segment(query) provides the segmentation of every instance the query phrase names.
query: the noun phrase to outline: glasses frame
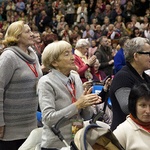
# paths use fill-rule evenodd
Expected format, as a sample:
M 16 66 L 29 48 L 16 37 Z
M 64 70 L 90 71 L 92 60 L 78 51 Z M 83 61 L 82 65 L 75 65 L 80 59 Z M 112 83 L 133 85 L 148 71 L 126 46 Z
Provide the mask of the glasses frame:
M 139 51 L 135 53 L 146 55 L 149 55 L 150 57 L 150 52 Z

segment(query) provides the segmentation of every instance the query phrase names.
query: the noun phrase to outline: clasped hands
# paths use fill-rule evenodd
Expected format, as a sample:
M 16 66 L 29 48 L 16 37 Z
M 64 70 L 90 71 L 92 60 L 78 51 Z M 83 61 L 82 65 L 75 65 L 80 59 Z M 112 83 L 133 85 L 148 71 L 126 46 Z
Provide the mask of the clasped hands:
M 100 97 L 96 94 L 91 94 L 92 90 L 92 86 L 89 90 L 85 89 L 83 93 L 79 99 L 75 102 L 75 106 L 76 105 L 78 109 L 86 108 L 86 107 L 98 104 L 102 102 L 101 97 Z

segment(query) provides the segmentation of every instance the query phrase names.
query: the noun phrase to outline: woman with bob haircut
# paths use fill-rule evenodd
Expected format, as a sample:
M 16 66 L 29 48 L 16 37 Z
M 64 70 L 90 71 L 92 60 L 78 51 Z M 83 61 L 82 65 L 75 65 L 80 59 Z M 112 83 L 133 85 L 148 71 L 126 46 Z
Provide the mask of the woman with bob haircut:
M 75 60 L 75 64 L 77 68 L 77 72 L 78 72 L 83 83 L 89 80 L 93 79 L 92 73 L 95 71 L 93 71 L 94 69 L 93 67 L 96 60 L 96 56 L 94 55 L 89 58 L 89 59 L 87 58 L 88 50 L 90 46 L 90 41 L 89 43 L 88 39 L 79 39 L 76 44 L 74 54 Z
M 82 119 L 86 120 L 91 118 L 93 114 L 92 105 L 95 104 L 100 103 L 101 101 L 97 94 L 91 94 L 91 88 L 88 90 L 83 90 L 82 82 L 77 72 L 75 71 L 76 67 L 74 63 L 74 57 L 72 53 L 72 46 L 68 42 L 64 41 L 56 41 L 46 46 L 42 54 L 42 63 L 46 68 L 50 69 L 49 73 L 44 76 L 40 78 L 38 85 L 39 102 L 42 113 L 43 127 L 42 138 L 42 142 L 41 144 L 42 150 L 49 150 L 59 148 L 57 149 L 64 147 L 63 142 L 59 140 L 57 136 L 55 136 L 51 129 L 52 125 L 56 124 L 58 120 L 64 116 L 70 120 L 74 120 L 81 123 Z M 67 121 L 60 130 L 68 144 L 72 140 L 71 123 Z
M 136 85 L 132 88 L 129 95 L 129 99 L 128 106 L 130 114 L 127 116 L 126 121 L 125 121 L 116 128 L 113 133 L 117 138 L 124 149 L 129 150 L 149 150 L 150 146 L 150 141 L 149 143 L 150 135 L 150 84 L 149 84 L 141 83 L 143 84 Z
M 6 47 L 0 57 L 0 116 L 0 150 L 17 150 L 24 141 L 27 138 L 31 131 L 37 127 L 37 123 L 36 114 L 38 103 L 38 98 L 36 92 L 36 84 L 38 80 L 42 75 L 42 73 L 38 59 L 37 55 L 31 47 L 34 43 L 33 38 L 33 34 L 29 26 L 22 21 L 18 21 L 12 23 L 8 28 L 5 35 L 3 43 Z

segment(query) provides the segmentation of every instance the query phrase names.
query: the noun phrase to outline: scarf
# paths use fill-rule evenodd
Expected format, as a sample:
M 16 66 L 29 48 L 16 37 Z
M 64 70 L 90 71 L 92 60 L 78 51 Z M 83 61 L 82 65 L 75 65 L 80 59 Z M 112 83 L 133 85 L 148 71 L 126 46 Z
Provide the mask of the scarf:
M 80 51 L 76 49 L 74 52 L 75 55 L 79 56 L 84 63 L 87 64 L 88 60 L 85 54 L 84 56 Z M 84 75 L 87 80 L 93 79 L 93 76 L 89 67 L 85 72 Z
M 85 64 L 88 62 L 87 56 L 82 54 L 79 50 L 76 49 L 74 52 L 76 55 L 80 57 Z
M 150 122 L 146 123 L 141 121 L 140 120 L 133 117 L 131 113 L 130 115 L 129 115 L 132 120 L 138 125 L 147 131 L 150 132 Z

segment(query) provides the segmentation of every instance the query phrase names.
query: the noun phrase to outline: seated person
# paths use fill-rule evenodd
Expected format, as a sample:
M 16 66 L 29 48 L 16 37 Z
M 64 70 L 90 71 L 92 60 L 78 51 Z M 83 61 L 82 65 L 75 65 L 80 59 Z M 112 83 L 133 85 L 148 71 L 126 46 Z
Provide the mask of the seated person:
M 106 77 L 106 75 L 103 71 L 99 70 L 100 64 L 97 58 L 96 61 L 94 64 L 94 70 L 92 74 L 93 76 L 93 81 L 98 82 L 102 82 L 102 79 L 103 81 Z
M 149 150 L 150 148 L 150 141 L 149 143 L 150 135 L 150 85 L 145 83 L 141 83 L 143 84 L 135 85 L 131 90 L 129 96 L 128 106 L 130 114 L 127 116 L 126 120 L 117 127 L 113 132 L 117 138 L 124 149 L 129 150 Z

